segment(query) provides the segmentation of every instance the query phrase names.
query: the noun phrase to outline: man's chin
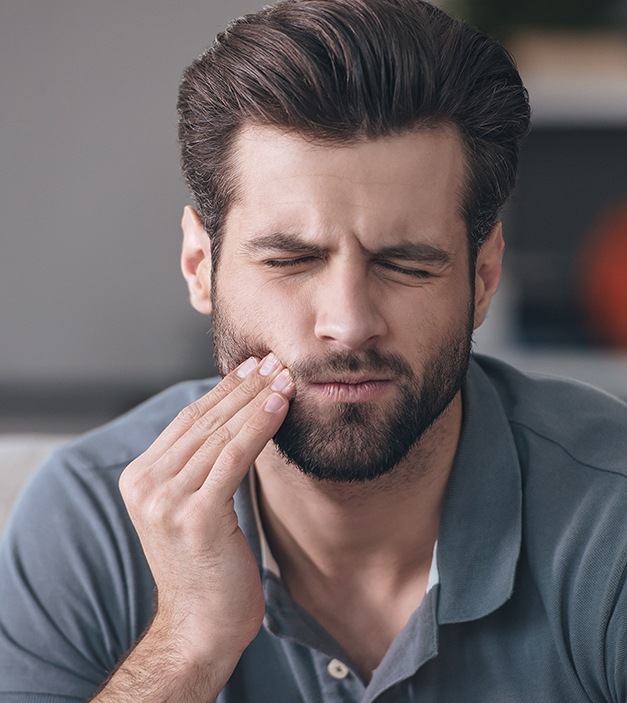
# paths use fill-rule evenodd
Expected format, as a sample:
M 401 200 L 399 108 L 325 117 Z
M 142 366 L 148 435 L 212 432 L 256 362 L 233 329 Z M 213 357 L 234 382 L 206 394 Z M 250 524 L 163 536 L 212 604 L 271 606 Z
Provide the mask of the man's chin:
M 295 455 L 291 452 L 286 452 L 283 446 L 279 445 L 275 438 L 274 442 L 287 465 L 317 483 L 342 484 L 350 485 L 363 484 L 376 480 L 389 473 L 394 469 L 395 465 L 384 466 L 380 463 L 372 463 L 372 456 L 368 456 L 366 461 L 360 461 L 352 451 L 349 456 L 339 452 L 331 456 L 317 454 L 310 452 L 306 455 Z
M 349 483 L 364 482 L 372 480 L 390 472 L 406 454 L 412 442 L 408 442 L 401 449 L 394 440 L 395 429 L 383 419 L 389 416 L 389 408 L 382 408 L 373 403 L 326 403 L 306 402 L 302 398 L 300 403 L 295 401 L 283 424 L 273 439 L 275 445 L 285 460 L 306 475 L 318 480 Z

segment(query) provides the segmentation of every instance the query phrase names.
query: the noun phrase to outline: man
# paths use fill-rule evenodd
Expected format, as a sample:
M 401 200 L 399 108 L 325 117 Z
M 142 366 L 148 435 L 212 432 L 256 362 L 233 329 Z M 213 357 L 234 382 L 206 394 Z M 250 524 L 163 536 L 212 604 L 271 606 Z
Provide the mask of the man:
M 623 527 L 627 495 L 627 407 L 592 389 L 558 380 L 530 378 L 499 362 L 470 356 L 472 331 L 483 322 L 499 282 L 503 241 L 497 215 L 513 184 L 520 141 L 528 129 L 527 97 L 509 57 L 497 44 L 421 0 L 299 0 L 282 2 L 233 23 L 184 74 L 179 99 L 183 167 L 198 207 L 184 209 L 182 267 L 195 309 L 213 316 L 216 358 L 223 381 L 181 384 L 57 453 L 38 473 L 13 516 L 0 561 L 0 701 L 13 703 L 91 700 L 101 702 L 461 701 L 626 701 L 627 531 Z

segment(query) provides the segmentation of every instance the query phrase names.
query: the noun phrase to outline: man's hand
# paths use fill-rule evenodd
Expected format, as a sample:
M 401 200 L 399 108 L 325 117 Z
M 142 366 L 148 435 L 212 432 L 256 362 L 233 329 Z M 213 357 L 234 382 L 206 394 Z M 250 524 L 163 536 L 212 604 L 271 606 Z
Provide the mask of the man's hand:
M 234 508 L 234 493 L 260 452 L 280 427 L 286 415 L 293 386 L 289 374 L 272 354 L 260 363 L 252 357 L 227 376 L 214 390 L 183 410 L 148 449 L 125 469 L 120 480 L 120 490 L 140 539 L 157 587 L 157 607 L 153 621 L 145 636 L 94 700 L 103 701 L 149 700 L 195 701 L 196 688 L 201 701 L 216 696 L 228 679 L 241 654 L 260 629 L 264 613 L 264 599 L 257 564 L 240 528 Z M 153 690 L 149 682 L 155 676 L 158 687 Z

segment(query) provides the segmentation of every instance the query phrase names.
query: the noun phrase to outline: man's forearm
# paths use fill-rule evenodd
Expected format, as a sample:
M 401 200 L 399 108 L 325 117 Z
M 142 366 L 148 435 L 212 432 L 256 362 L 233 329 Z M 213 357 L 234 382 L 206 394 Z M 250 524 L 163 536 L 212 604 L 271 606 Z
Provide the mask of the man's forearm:
M 189 703 L 206 703 L 214 701 L 229 679 L 242 653 L 228 652 L 228 647 L 216 643 L 215 648 L 200 655 L 195 653 L 182 642 L 176 642 L 159 632 L 159 627 L 151 627 L 116 669 L 90 701 L 94 703 Z

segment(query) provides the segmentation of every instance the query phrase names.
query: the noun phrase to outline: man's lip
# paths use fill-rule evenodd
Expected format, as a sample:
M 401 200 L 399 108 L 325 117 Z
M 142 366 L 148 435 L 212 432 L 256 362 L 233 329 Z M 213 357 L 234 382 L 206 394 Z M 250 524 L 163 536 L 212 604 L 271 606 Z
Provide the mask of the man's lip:
M 392 385 L 390 379 L 375 378 L 363 376 L 364 377 L 355 377 L 330 380 L 313 382 L 308 384 L 307 388 L 316 396 L 324 398 L 332 402 L 339 402 L 354 403 L 374 401 L 383 398 L 389 391 Z
M 377 382 L 386 382 L 392 380 L 388 378 L 369 376 L 364 375 L 362 376 L 342 376 L 325 379 L 316 379 L 309 382 L 313 385 L 341 384 L 352 385 L 356 385 L 364 383 Z

